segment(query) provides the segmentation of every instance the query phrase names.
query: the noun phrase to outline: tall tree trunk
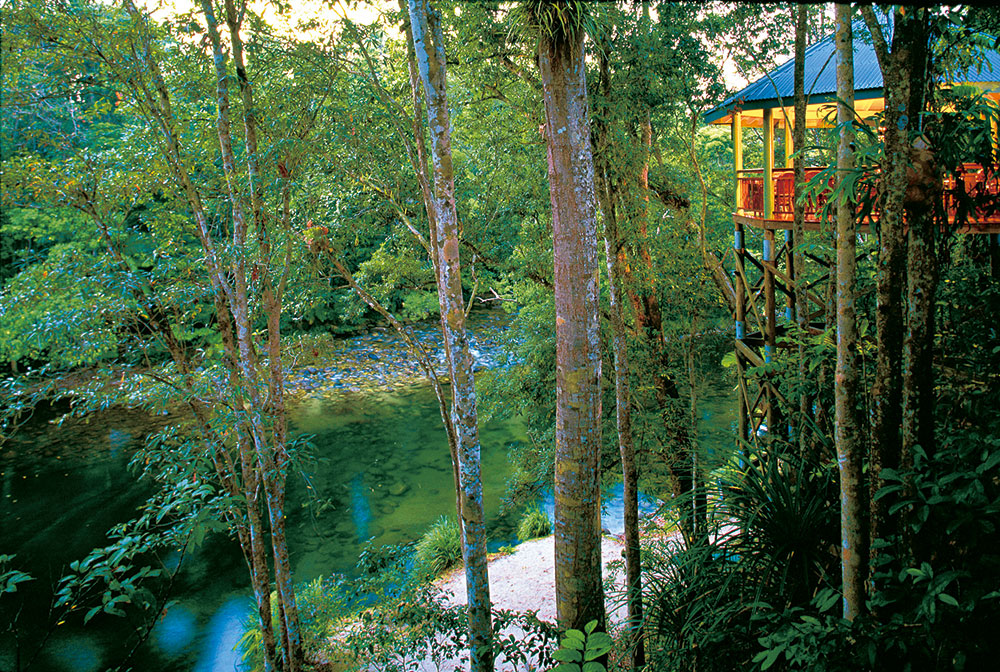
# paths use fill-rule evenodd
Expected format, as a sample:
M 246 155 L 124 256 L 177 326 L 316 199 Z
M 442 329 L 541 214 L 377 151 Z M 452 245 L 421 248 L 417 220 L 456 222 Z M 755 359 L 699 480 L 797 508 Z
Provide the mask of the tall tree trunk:
M 686 415 L 675 380 L 670 375 L 670 358 L 665 343 L 660 302 L 655 277 L 655 271 L 648 244 L 649 204 L 649 162 L 652 146 L 652 127 L 649 109 L 643 109 L 638 116 L 639 136 L 635 155 L 639 157 L 636 161 L 622 162 L 613 137 L 630 134 L 612 130 L 612 124 L 626 125 L 630 124 L 620 107 L 632 103 L 614 99 L 609 63 L 610 43 L 605 43 L 597 53 L 600 75 L 599 88 L 604 108 L 601 120 L 594 123 L 598 196 L 604 216 L 614 218 L 617 232 L 614 242 L 621 261 L 619 269 L 624 312 L 626 297 L 634 320 L 634 333 L 641 343 L 642 360 L 635 368 L 652 376 L 652 388 L 662 422 L 665 452 L 664 456 L 674 498 L 678 501 L 680 525 L 686 539 L 692 539 L 694 523 L 694 504 L 688 496 L 693 486 L 691 439 Z M 649 23 L 649 5 L 643 3 L 643 23 Z
M 244 57 L 244 49 L 240 31 L 240 19 L 233 0 L 225 0 L 224 5 L 244 123 L 249 200 L 249 224 L 253 225 L 259 247 L 258 261 L 253 264 L 260 286 L 262 307 L 267 325 L 266 351 L 267 355 L 267 401 L 260 410 L 269 416 L 270 444 L 274 457 L 274 476 L 263 481 L 270 490 L 268 498 L 275 580 L 280 595 L 279 606 L 283 637 L 286 641 L 291 670 L 302 667 L 304 655 L 301 639 L 299 618 L 285 532 L 285 474 L 290 460 L 287 450 L 287 422 L 284 401 L 284 370 L 281 359 L 281 322 L 283 283 L 275 284 L 271 267 L 272 241 L 264 220 L 260 162 L 257 135 L 257 111 Z M 286 255 L 286 268 L 291 258 Z
M 413 149 L 407 151 L 421 191 L 429 226 L 429 242 L 423 238 L 413 225 L 408 223 L 408 227 L 428 253 L 434 270 L 436 287 L 441 284 L 439 257 L 435 251 L 439 246 L 435 210 L 428 205 L 435 203 L 428 168 L 424 123 L 425 118 L 419 69 L 417 65 L 412 33 L 409 17 L 408 0 L 398 0 L 398 4 L 405 17 L 403 25 L 407 46 L 407 62 L 412 105 L 411 130 L 413 137 Z M 456 516 L 461 521 L 462 511 L 461 479 L 458 452 L 458 440 L 450 410 L 446 408 L 440 413 L 448 436 L 456 500 Z M 433 384 L 440 408 L 444 401 L 434 368 L 430 367 L 426 374 Z M 356 290 L 366 303 L 365 295 L 355 283 Z M 376 72 L 373 62 L 370 66 L 374 77 Z M 364 43 L 358 38 L 359 47 L 364 49 Z M 376 310 L 385 317 L 389 312 Z M 405 215 L 400 207 L 396 212 Z M 344 270 L 337 269 L 344 278 Z M 369 303 L 373 308 L 375 304 Z
M 670 374 L 670 353 L 666 346 L 656 273 L 649 249 L 649 165 L 653 144 L 651 113 L 644 100 L 624 98 L 613 86 L 610 64 L 611 39 L 604 39 L 596 54 L 599 69 L 598 100 L 602 110 L 593 123 L 598 198 L 606 221 L 612 217 L 618 233 L 612 241 L 621 260 L 619 274 L 623 316 L 627 311 L 634 320 L 632 332 L 640 344 L 630 370 L 647 378 L 637 388 L 652 389 L 662 423 L 662 431 L 656 437 L 662 448 L 662 457 L 669 474 L 671 491 L 677 502 L 679 523 L 685 538 L 691 540 L 697 525 L 695 513 L 697 505 L 689 495 L 697 481 L 693 465 L 696 461 L 686 409 L 680 397 L 676 382 Z M 649 2 L 644 1 L 638 27 L 642 39 L 646 39 L 651 26 Z M 704 260 L 718 283 L 722 268 L 711 255 L 705 254 Z M 638 72 L 638 85 L 644 87 L 652 73 L 644 68 Z M 720 286 L 727 300 L 732 300 L 733 294 L 726 279 Z M 633 144 L 624 161 L 620 138 Z M 695 171 L 701 177 L 696 160 L 692 154 Z M 668 207 L 679 207 L 668 202 Z
M 623 260 L 619 252 L 618 232 L 614 217 L 606 214 L 604 218 L 606 261 L 609 281 L 610 315 L 612 328 L 615 371 L 616 422 L 623 481 L 623 520 L 625 543 L 626 585 L 629 628 L 634 631 L 629 640 L 633 669 L 639 669 L 645 665 L 645 656 L 643 630 L 643 612 L 638 505 L 638 474 L 632 425 L 629 357 L 622 299 L 621 281 Z M 605 205 L 602 197 L 602 210 L 606 213 L 612 208 Z
M 616 166 L 609 165 L 604 149 L 609 143 L 610 114 L 605 113 L 603 122 L 595 121 L 592 128 L 596 147 L 595 166 L 595 186 L 605 228 L 605 245 L 609 290 L 615 382 L 616 424 L 623 479 L 623 528 L 625 540 L 626 587 L 629 628 L 633 629 L 628 645 L 633 670 L 645 666 L 645 645 L 643 633 L 643 607 L 641 587 L 641 564 L 638 505 L 638 478 L 631 408 L 631 359 L 628 353 L 624 280 L 628 272 L 627 242 L 619 225 L 621 199 L 630 197 L 628 190 L 621 187 Z M 645 233 L 648 204 L 648 144 L 652 141 L 648 112 L 642 122 L 643 159 L 638 172 L 639 198 L 647 197 L 637 208 L 643 234 Z M 610 45 L 606 45 L 598 53 L 600 75 L 599 88 L 604 103 L 608 105 L 611 85 L 608 54 Z M 639 305 L 632 294 L 632 307 Z M 644 9 L 648 12 L 648 4 L 644 2 Z
M 598 323 L 599 275 L 594 190 L 594 172 L 588 116 L 583 27 L 571 18 L 566 25 L 557 20 L 549 22 L 553 32 L 540 34 L 538 57 L 546 114 L 548 170 L 553 225 L 556 332 L 555 557 L 557 619 L 561 628 L 583 628 L 589 621 L 596 620 L 602 630 L 605 626 L 605 607 L 601 572 L 600 479 L 601 425 L 601 360 Z M 571 6 L 559 2 L 539 10 L 571 13 Z
M 934 455 L 936 444 L 934 432 L 935 380 L 933 369 L 933 351 L 935 331 L 935 302 L 938 279 L 937 259 L 935 253 L 935 227 L 943 221 L 941 192 L 942 184 L 931 149 L 927 147 L 922 137 L 914 133 L 915 140 L 908 147 L 907 183 L 903 204 L 908 229 L 906 251 L 906 323 L 902 354 L 902 432 L 900 452 L 900 466 L 904 476 L 904 497 L 912 496 L 914 488 L 911 472 L 918 447 L 928 455 Z M 929 19 L 927 10 L 915 10 L 901 28 L 910 43 L 911 78 L 909 106 L 917 120 L 925 105 L 925 83 L 923 75 L 927 70 Z M 907 510 L 899 523 L 909 560 L 916 563 L 922 555 L 920 539 L 913 536 Z
M 805 52 L 806 48 L 808 8 L 805 4 L 798 4 L 792 9 L 795 21 L 794 94 L 793 146 L 796 154 L 793 159 L 794 179 L 793 221 L 792 238 L 792 265 L 790 275 L 793 279 L 795 320 L 801 335 L 798 345 L 798 421 L 798 441 L 800 454 L 805 456 L 807 449 L 807 420 L 810 416 L 810 396 L 807 388 L 808 372 L 805 339 L 808 328 L 810 307 L 805 285 L 804 258 L 801 248 L 804 242 L 805 204 L 801 201 L 805 188 L 805 177 L 806 159 L 800 152 L 805 147 L 807 102 L 805 88 Z
M 934 418 L 935 394 L 934 390 L 933 349 L 935 330 L 935 301 L 938 273 L 935 251 L 934 228 L 935 224 L 933 194 L 941 195 L 928 184 L 925 192 L 928 196 L 922 205 L 914 204 L 914 209 L 907 208 L 909 230 L 908 239 L 906 303 L 906 329 L 903 343 L 902 382 L 902 443 L 899 463 L 904 474 L 904 496 L 913 496 L 914 488 L 911 473 L 918 448 L 928 455 L 935 453 Z M 901 524 L 910 561 L 921 557 L 919 539 L 911 535 L 912 530 L 905 522 Z
M 690 458 L 690 487 L 693 494 L 690 512 L 691 517 L 690 532 L 692 536 L 689 540 L 701 538 L 708 532 L 708 493 L 704 486 L 702 459 L 698 444 L 697 377 L 695 366 L 695 343 L 700 311 L 696 309 L 690 316 L 689 340 L 687 345 L 686 364 L 689 387 L 689 406 L 690 412 L 687 429 L 684 436 Z M 701 199 L 698 226 L 698 243 L 704 268 L 711 273 L 716 284 L 731 307 L 735 310 L 735 294 L 730 295 L 725 292 L 731 287 L 728 282 L 719 282 L 725 278 L 724 272 L 716 257 L 707 249 L 708 188 L 698 160 L 696 144 L 697 134 L 697 120 L 700 116 L 692 106 L 692 124 L 689 148 L 690 161 L 698 180 Z
M 837 360 L 835 378 L 835 442 L 840 474 L 843 614 L 849 621 L 865 613 L 865 589 L 868 549 L 865 521 L 866 515 L 862 467 L 863 446 L 859 439 L 859 424 L 857 414 L 858 374 L 857 345 L 858 335 L 855 310 L 856 288 L 856 228 L 852 194 L 842 193 L 837 209 L 836 279 L 837 289 Z M 837 80 L 839 139 L 837 158 L 838 180 L 842 182 L 848 172 L 854 169 L 853 143 L 854 89 L 852 17 L 851 4 L 836 5 Z
M 871 471 L 871 538 L 887 538 L 901 529 L 890 521 L 889 510 L 898 498 L 894 496 L 875 499 L 874 495 L 886 484 L 881 475 L 883 469 L 898 470 L 901 462 L 902 388 L 903 337 L 905 330 L 903 309 L 907 250 L 904 203 L 908 180 L 907 174 L 912 144 L 910 137 L 916 127 L 923 104 L 921 93 L 925 71 L 926 35 L 913 7 L 895 11 L 891 52 L 873 10 L 865 5 L 862 9 L 883 77 L 886 105 L 885 113 L 884 154 L 879 196 L 880 203 L 878 273 L 875 323 L 877 332 L 876 369 L 871 392 L 873 402 Z
M 486 528 L 483 505 L 476 395 L 471 356 L 465 325 L 465 308 L 461 283 L 460 250 L 451 148 L 450 121 L 446 93 L 446 64 L 443 32 L 440 25 L 440 15 L 424 0 L 408 0 L 412 38 L 426 104 L 433 168 L 433 200 L 425 206 L 434 212 L 437 233 L 433 242 L 439 276 L 438 291 L 442 328 L 452 387 L 452 421 L 457 441 L 461 488 L 461 518 L 469 619 L 472 668 L 475 672 L 490 672 L 493 668 L 491 610 L 486 554 Z
M 280 296 L 273 294 L 267 302 L 272 377 L 265 381 L 270 392 L 268 403 L 261 398 L 257 357 L 252 336 L 247 261 L 247 232 L 249 223 L 235 175 L 236 161 L 232 138 L 227 66 L 228 54 L 223 47 L 212 2 L 202 1 L 202 9 L 208 29 L 216 75 L 217 131 L 233 226 L 232 246 L 236 252 L 230 268 L 223 268 L 216 250 L 216 243 L 198 190 L 186 168 L 169 91 L 154 53 L 145 18 L 129 0 L 124 5 L 140 31 L 134 50 L 144 68 L 138 76 L 123 73 L 124 85 L 136 94 L 137 101 L 162 136 L 161 151 L 190 209 L 196 225 L 195 232 L 205 252 L 205 263 L 212 285 L 219 328 L 227 352 L 223 362 L 229 369 L 233 407 L 238 409 L 236 418 L 243 482 L 243 495 L 247 498 L 246 531 L 240 534 L 257 599 L 266 590 L 269 597 L 266 553 L 261 553 L 260 536 L 254 534 L 255 499 L 262 491 L 267 511 L 281 628 L 283 670 L 294 672 L 302 667 L 303 653 L 284 528 L 284 470 L 286 457 L 284 442 L 284 405 L 276 395 L 284 394 L 281 379 L 273 377 L 275 362 L 280 362 L 280 333 L 272 328 L 280 317 Z M 265 643 L 265 660 L 274 656 L 268 633 L 269 603 L 267 616 L 260 614 Z M 253 176 L 259 168 L 255 144 L 247 161 Z M 250 110 L 244 110 L 244 119 L 251 131 L 256 123 Z M 240 81 L 246 86 L 244 102 L 252 101 L 248 82 Z M 227 467 L 230 475 L 220 473 L 223 483 L 231 481 L 232 467 Z M 246 80 L 241 58 L 237 68 Z M 251 202 L 251 217 L 256 210 Z
M 247 216 L 235 173 L 235 157 L 231 132 L 227 55 L 222 45 L 212 0 L 201 0 L 213 52 L 217 84 L 217 126 L 224 173 L 232 211 L 234 258 L 231 270 L 233 287 L 228 306 L 235 326 L 238 365 L 242 390 L 246 402 L 240 412 L 255 450 L 269 523 L 275 585 L 278 598 L 283 669 L 294 672 L 302 667 L 304 657 L 285 529 L 285 426 L 280 356 L 280 333 L 277 329 L 281 309 L 272 293 L 265 297 L 272 368 L 267 380 L 270 393 L 268 403 L 260 396 L 258 380 L 258 357 L 252 336 L 246 246 L 250 220 Z M 252 98 L 242 58 L 242 45 L 235 24 L 231 36 L 232 46 L 241 56 L 237 63 L 244 104 L 250 106 L 243 113 L 252 115 Z M 256 123 L 252 116 L 245 119 L 248 133 L 247 160 L 251 174 L 251 183 L 255 183 L 259 165 L 256 153 Z M 259 196 L 252 185 L 251 218 L 259 207 Z M 265 423 L 263 414 L 270 414 L 270 423 Z M 275 379 L 274 366 L 279 370 Z

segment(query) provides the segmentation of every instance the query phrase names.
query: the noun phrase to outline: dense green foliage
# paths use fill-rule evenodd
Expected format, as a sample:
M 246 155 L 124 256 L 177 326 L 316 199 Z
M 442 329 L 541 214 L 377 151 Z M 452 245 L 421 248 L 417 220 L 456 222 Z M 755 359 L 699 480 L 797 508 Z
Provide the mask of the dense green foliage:
M 699 397 L 708 379 L 731 385 L 731 314 L 706 262 L 731 251 L 732 147 L 726 130 L 700 126 L 701 113 L 727 95 L 718 52 L 725 43 L 742 73 L 758 75 L 778 61 L 792 39 L 788 7 L 655 3 L 648 18 L 639 3 L 593 4 L 587 14 L 588 82 L 599 166 L 624 197 L 621 254 L 631 262 L 626 316 L 636 448 L 643 492 L 671 503 L 662 513 L 672 531 L 691 502 L 709 502 L 708 533 L 648 544 L 643 550 L 648 664 L 656 670 L 980 670 L 995 664 L 1000 616 L 1000 341 L 996 243 L 983 236 L 936 233 L 933 446 L 917 446 L 910 462 L 880 472 L 887 485 L 870 493 L 902 523 L 875 544 L 867 615 L 852 622 L 840 618 L 839 497 L 832 423 L 821 414 L 833 407 L 836 332 L 828 315 L 826 331 L 787 331 L 781 349 L 804 356 L 806 380 L 794 353 L 748 371 L 747 380 L 774 382 L 790 399 L 805 394 L 816 414 L 794 420 L 812 436 L 807 445 L 762 431 L 764 449 L 713 445 L 698 436 Z M 69 3 L 14 2 L 3 5 L 3 109 L 0 118 L 0 365 L 3 369 L 0 443 L 40 402 L 66 398 L 76 416 L 116 404 L 164 415 L 196 400 L 215 399 L 209 428 L 231 447 L 246 410 L 220 391 L 231 384 L 213 291 L 191 211 L 133 73 L 141 70 L 124 45 L 134 27 L 117 6 L 82 0 Z M 298 32 L 284 33 L 248 7 L 244 25 L 260 122 L 267 222 L 289 221 L 263 262 L 288 265 L 279 329 L 304 351 L 287 354 L 283 363 L 322 362 L 321 335 L 358 333 L 378 319 L 334 271 L 331 255 L 403 322 L 438 317 L 435 270 L 426 249 L 427 219 L 414 169 L 417 153 L 402 14 L 392 3 L 367 25 L 340 16 L 322 29 L 310 18 Z M 504 361 L 477 379 L 483 416 L 524 419 L 528 439 L 507 449 L 516 470 L 507 490 L 512 509 L 534 500 L 552 484 L 556 377 L 551 208 L 546 178 L 544 114 L 527 15 L 499 3 L 439 3 L 449 48 L 448 83 L 465 298 L 471 308 L 492 307 L 510 313 Z M 53 621 L 134 614 L 146 629 L 164 606 L 151 587 L 168 585 L 171 575 L 146 561 L 166 548 L 192 548 L 208 533 L 234 534 L 225 517 L 243 502 L 226 493 L 195 427 L 173 422 L 135 454 L 134 469 L 157 488 L 135 519 L 111 531 L 106 544 L 71 565 L 52 585 Z M 444 516 L 410 549 L 369 549 L 361 558 L 358 578 L 327 577 L 297 588 L 308 655 L 387 670 L 419 660 L 431 643 L 442 660 L 464 650 L 470 636 L 459 608 L 443 608 L 425 580 L 462 561 L 457 520 Z M 212 234 L 230 241 L 232 215 L 215 117 L 215 78 L 201 14 L 152 18 L 147 24 L 173 101 L 190 174 L 204 194 Z M 922 119 L 941 170 L 975 161 L 997 174 L 988 118 L 996 104 L 962 86 L 938 95 Z M 878 265 L 862 262 L 858 275 L 860 418 L 872 416 Z M 961 26 L 996 28 L 995 12 L 937 12 L 934 65 L 940 71 L 975 58 L 979 42 Z M 620 478 L 607 277 L 601 277 L 603 400 L 602 476 L 607 483 Z M 862 219 L 876 204 L 875 176 L 885 161 L 878 117 L 857 127 L 857 169 L 845 190 L 860 195 Z M 494 647 L 507 658 L 548 664 L 555 633 L 531 616 L 496 613 L 497 630 L 514 623 L 528 632 L 524 640 L 500 636 Z M 558 669 L 596 670 L 612 647 L 608 634 L 566 632 Z M 16 549 L 1 548 L 0 601 L 3 611 L 34 578 L 19 570 Z M 156 324 L 166 319 L 196 369 L 188 390 Z M 676 498 L 672 473 L 683 446 L 690 446 L 696 487 Z M 547 515 L 534 507 L 517 528 L 521 541 L 552 533 Z M 815 260 L 831 260 L 834 248 L 825 228 L 801 246 Z M 260 629 L 249 624 L 242 644 L 251 666 L 262 667 Z M 653 298 L 661 322 L 645 334 L 636 305 Z M 268 324 L 259 298 L 251 298 L 252 332 L 260 345 Z M 816 131 L 809 161 L 829 163 L 832 140 Z M 858 239 L 859 253 L 878 255 L 878 221 Z M 747 132 L 745 164 L 762 164 L 762 138 Z M 801 281 L 823 292 L 826 269 L 817 264 Z M 813 179 L 813 197 L 827 189 L 832 168 Z M 224 242 L 217 252 L 227 263 L 245 253 Z M 69 389 L 51 383 L 69 373 L 86 382 Z M 748 229 L 747 247 L 761 247 L 761 232 Z M 818 11 L 810 31 L 820 35 L 827 25 Z M 246 147 L 245 130 L 233 127 L 235 145 Z M 288 445 L 293 459 L 308 447 L 302 442 Z M 635 177 L 646 167 L 648 189 Z M 0 627 L 15 632 L 16 615 Z M 628 210 L 641 202 L 645 219 Z

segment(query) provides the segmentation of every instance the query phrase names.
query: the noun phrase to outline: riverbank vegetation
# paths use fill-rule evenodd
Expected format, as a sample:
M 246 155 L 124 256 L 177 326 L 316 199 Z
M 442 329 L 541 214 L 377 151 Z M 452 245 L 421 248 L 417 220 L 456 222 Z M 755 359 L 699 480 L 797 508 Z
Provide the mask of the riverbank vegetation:
M 105 667 L 123 669 L 170 608 L 170 592 L 183 556 L 211 534 L 232 538 L 245 561 L 253 607 L 241 645 L 253 670 L 394 669 L 417 660 L 464 661 L 480 672 L 511 664 L 670 670 L 986 670 L 998 652 L 1000 544 L 1000 258 L 996 234 L 957 234 L 996 212 L 997 101 L 972 86 L 938 87 L 948 74 L 979 66 L 995 46 L 997 12 L 970 8 L 840 7 L 811 6 L 672 3 L 478 2 L 320 3 L 314 7 L 207 0 L 185 7 L 20 0 L 3 5 L 2 210 L 0 214 L 0 365 L 2 369 L 1 459 L 35 413 L 86 418 L 107 407 L 138 409 L 160 418 L 130 462 L 152 493 L 136 514 L 51 579 L 28 572 L 21 549 L 0 547 L 0 666 L 33 670 L 56 629 L 122 617 L 129 644 Z M 293 574 L 286 534 L 286 491 L 313 458 L 307 437 L 288 433 L 288 406 L 307 393 L 399 384 L 400 370 L 431 382 L 442 421 L 440 448 L 451 456 L 455 506 L 416 547 L 368 548 L 352 573 L 307 581 Z M 839 115 L 827 129 L 805 129 L 806 74 L 796 71 L 786 155 L 799 171 L 784 286 L 788 324 L 756 363 L 732 345 L 767 292 L 742 294 L 775 258 L 744 266 L 746 247 L 775 245 L 774 231 L 733 229 L 734 166 L 774 163 L 774 134 L 748 130 L 741 143 L 702 120 L 730 92 L 722 62 L 755 79 L 836 28 Z M 530 508 L 517 534 L 522 540 L 551 532 L 537 499 L 552 493 L 557 623 L 495 610 L 489 594 L 479 426 L 514 417 L 525 424 L 525 439 L 509 446 L 508 509 Z M 601 485 L 623 480 L 624 587 L 607 597 L 601 577 Z M 856 38 L 873 46 L 887 106 L 866 120 L 855 114 L 849 54 Z M 705 380 L 731 389 L 746 412 L 738 426 L 704 429 Z M 468 608 L 443 607 L 427 578 L 462 559 Z M 477 353 L 476 314 L 500 327 L 503 355 L 486 361 Z M 664 503 L 650 533 L 640 537 L 639 491 Z M 12 468 L 4 476 L 4 525 L 21 523 Z M 43 627 L 18 624 L 27 599 L 51 603 Z M 394 334 L 390 353 L 356 345 L 371 329 Z M 967 193 L 955 177 L 975 163 L 986 186 Z M 803 230 L 804 204 L 824 206 L 817 230 Z M 610 600 L 626 605 L 624 621 L 607 618 Z M 807 180 L 805 158 L 824 164 Z M 761 398 L 768 410 L 745 425 Z

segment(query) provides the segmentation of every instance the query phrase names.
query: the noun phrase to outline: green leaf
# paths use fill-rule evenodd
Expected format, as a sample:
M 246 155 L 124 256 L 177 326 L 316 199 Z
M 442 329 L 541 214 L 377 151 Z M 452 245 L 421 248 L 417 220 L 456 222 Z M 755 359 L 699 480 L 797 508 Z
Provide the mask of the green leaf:
M 583 664 L 582 672 L 606 672 L 606 667 L 602 664 L 598 662 L 594 661 L 590 661 Z
M 983 464 L 977 471 L 979 473 L 983 473 L 988 471 L 1000 464 L 1000 450 L 992 454 Z
M 883 480 L 888 480 L 901 481 L 902 479 L 898 472 L 896 470 L 889 468 L 882 468 L 879 472 L 879 477 Z
M 938 598 L 944 603 L 953 606 L 958 607 L 959 605 L 958 601 L 953 597 L 945 593 L 939 593 Z
M 582 653 L 578 650 L 567 648 L 561 648 L 552 653 L 552 658 L 557 661 L 569 663 L 578 663 L 582 661 L 583 657 Z
M 821 612 L 826 612 L 839 602 L 841 597 L 839 593 L 835 591 L 827 589 L 818 595 L 819 601 L 818 605 Z
M 784 648 L 783 645 L 777 648 L 767 651 L 762 663 L 761 670 L 767 670 L 773 665 Z
M 597 632 L 590 636 L 587 642 L 585 657 L 586 660 L 593 660 L 608 653 L 613 647 L 613 642 L 611 638 L 608 634 L 601 632 Z

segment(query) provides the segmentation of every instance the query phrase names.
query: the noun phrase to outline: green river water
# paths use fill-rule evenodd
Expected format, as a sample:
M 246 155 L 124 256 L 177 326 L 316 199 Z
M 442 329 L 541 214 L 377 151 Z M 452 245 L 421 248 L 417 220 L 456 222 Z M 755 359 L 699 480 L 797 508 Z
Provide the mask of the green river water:
M 417 539 L 438 516 L 454 512 L 451 469 L 436 402 L 428 386 L 418 385 L 387 392 L 343 392 L 312 396 L 292 405 L 292 431 L 314 435 L 315 460 L 289 481 L 288 524 L 292 566 L 297 580 L 303 581 L 334 572 L 351 572 L 364 543 L 393 544 Z M 128 411 L 112 411 L 86 422 L 71 422 L 60 427 L 36 422 L 0 455 L 0 554 L 17 554 L 14 565 L 37 578 L 21 587 L 28 598 L 18 620 L 23 656 L 30 656 L 47 629 L 50 590 L 69 564 L 103 542 L 106 529 L 129 518 L 149 493 L 126 468 L 133 446 L 157 421 Z M 136 650 L 130 662 L 133 670 L 209 672 L 239 669 L 234 649 L 249 605 L 246 568 L 233 541 L 214 535 L 185 558 L 169 601 L 149 637 Z M 116 665 L 134 642 L 130 620 L 100 615 L 86 626 L 72 620 L 53 630 L 30 670 L 90 672 Z M 493 533 L 493 547 L 512 542 L 512 520 L 500 517 L 501 499 L 510 470 L 504 448 L 523 437 L 523 427 L 517 419 L 486 424 L 481 431 L 485 505 Z M 725 445 L 731 435 L 732 404 L 724 390 L 704 399 L 702 430 L 706 444 Z M 17 669 L 12 632 L 0 632 L 0 670 Z M 620 488 L 607 494 L 606 526 L 620 529 Z M 0 604 L 7 611 L 14 602 L 7 597 Z M 11 613 L 3 613 L 2 624 L 11 620 Z M 168 568 L 179 558 L 164 558 Z

